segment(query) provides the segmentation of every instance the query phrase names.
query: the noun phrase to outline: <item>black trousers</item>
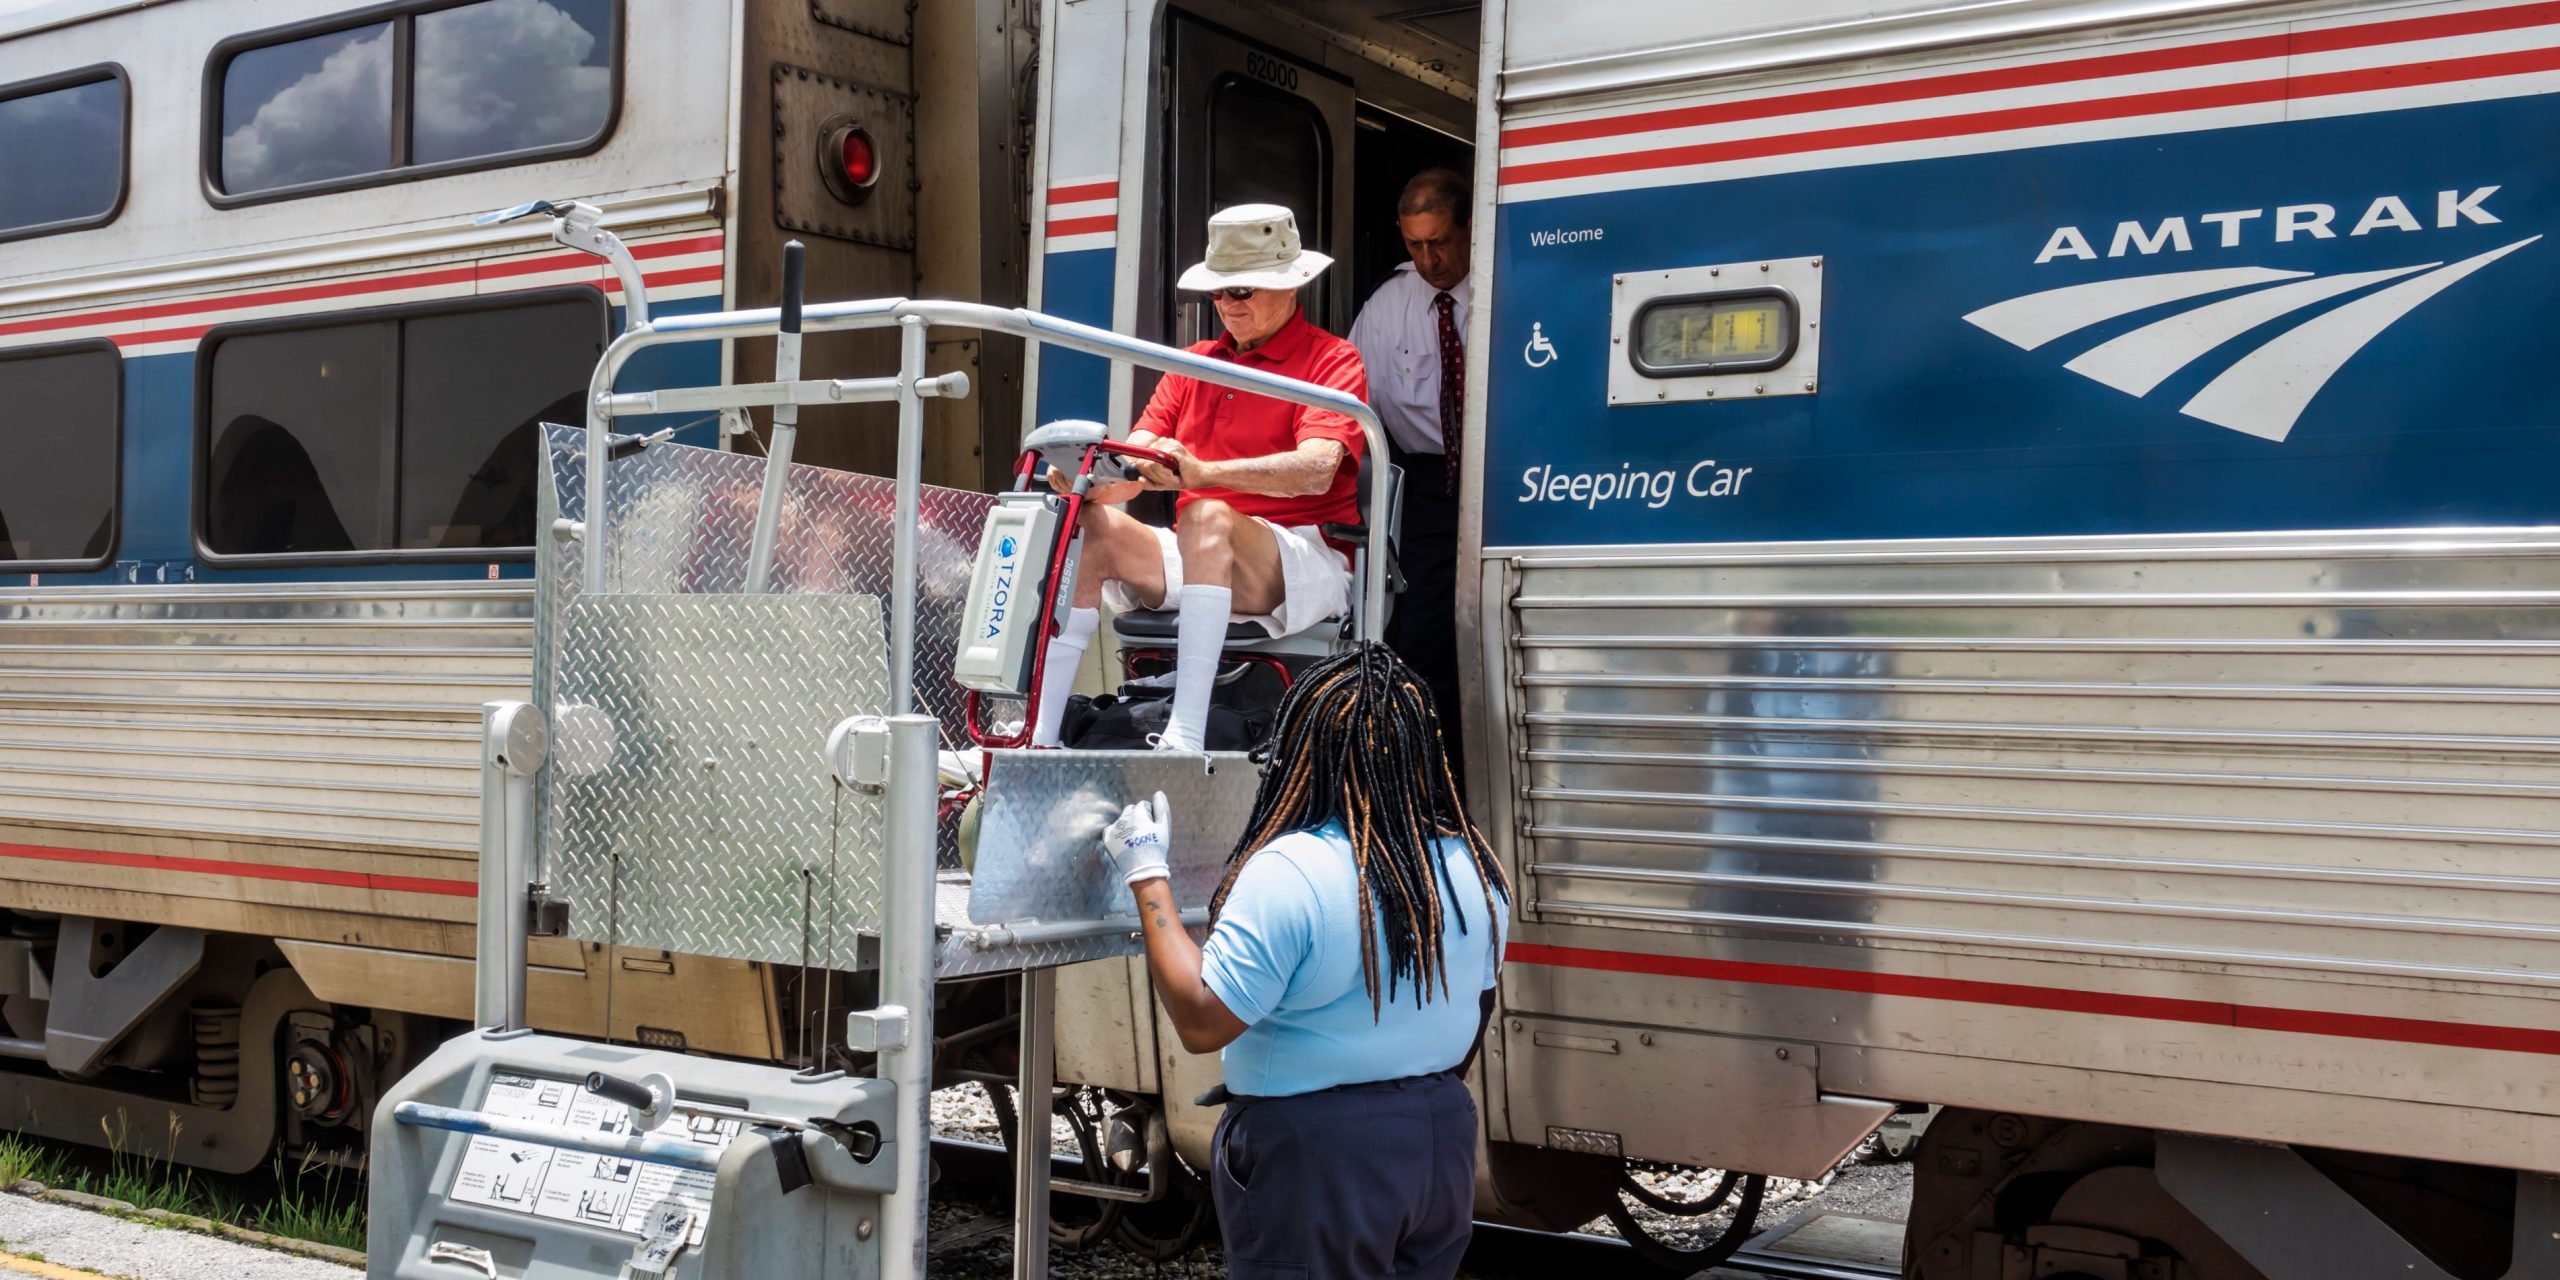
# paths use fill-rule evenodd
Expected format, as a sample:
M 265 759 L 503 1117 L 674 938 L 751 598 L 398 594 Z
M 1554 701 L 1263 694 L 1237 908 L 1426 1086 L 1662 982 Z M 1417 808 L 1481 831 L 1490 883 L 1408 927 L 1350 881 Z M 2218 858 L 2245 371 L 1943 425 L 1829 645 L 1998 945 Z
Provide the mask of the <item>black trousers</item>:
M 1231 1280 L 1445 1280 L 1454 1275 L 1471 1237 L 1477 1125 L 1474 1103 L 1460 1077 L 1453 1071 L 1284 1098 L 1231 1100 L 1217 1128 L 1211 1179 Z
M 1459 709 L 1456 601 L 1454 593 L 1458 548 L 1458 501 L 1448 490 L 1446 457 L 1436 454 L 1409 454 L 1397 449 L 1394 461 L 1404 472 L 1399 564 L 1408 584 L 1394 604 L 1387 633 L 1388 643 L 1428 686 L 1436 704 L 1452 769 L 1462 775 L 1464 734 Z

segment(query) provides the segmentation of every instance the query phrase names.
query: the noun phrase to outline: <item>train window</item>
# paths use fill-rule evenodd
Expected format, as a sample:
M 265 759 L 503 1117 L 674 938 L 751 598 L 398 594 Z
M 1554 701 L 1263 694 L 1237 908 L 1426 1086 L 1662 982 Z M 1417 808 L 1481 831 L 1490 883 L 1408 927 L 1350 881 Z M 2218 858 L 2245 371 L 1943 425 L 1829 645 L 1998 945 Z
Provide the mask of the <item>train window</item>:
M 613 0 L 495 0 L 420 13 L 415 20 L 415 60 L 411 163 L 423 165 L 574 146 L 602 134 L 613 104 Z
M 535 515 L 538 422 L 583 423 L 585 391 L 602 346 L 602 322 L 588 318 L 574 299 L 544 306 L 422 317 L 404 326 L 400 482 L 400 545 L 405 548 L 453 548 L 531 545 Z
M 389 23 L 378 23 L 242 52 L 232 58 L 223 82 L 222 180 L 225 191 L 251 192 L 375 173 L 392 167 L 393 29 Z
M 225 41 L 207 67 L 207 177 L 217 204 L 232 204 L 580 153 L 594 149 L 609 132 L 619 94 L 620 0 L 421 0 Z
M 110 343 L 95 342 L 0 354 L 0 435 L 4 435 L 14 464 L 0 470 L 0 558 L 18 567 L 102 565 L 112 549 L 120 451 L 122 375 L 120 356 Z
M 389 420 L 393 325 L 370 323 L 242 335 L 220 343 L 211 359 L 210 407 L 216 429 L 208 448 L 206 528 L 208 549 L 225 555 L 328 552 L 383 548 L 383 426 Z
M 608 336 L 604 299 L 595 290 L 571 290 L 392 310 L 320 322 L 254 323 L 207 334 L 200 359 L 201 541 L 208 556 L 301 556 L 352 552 L 383 556 L 481 555 L 530 546 L 535 516 L 538 422 L 577 420 L 590 374 Z
M 121 204 L 125 181 L 128 92 L 120 69 L 99 67 L 0 89 L 0 238 L 14 238 L 97 225 L 111 219 Z

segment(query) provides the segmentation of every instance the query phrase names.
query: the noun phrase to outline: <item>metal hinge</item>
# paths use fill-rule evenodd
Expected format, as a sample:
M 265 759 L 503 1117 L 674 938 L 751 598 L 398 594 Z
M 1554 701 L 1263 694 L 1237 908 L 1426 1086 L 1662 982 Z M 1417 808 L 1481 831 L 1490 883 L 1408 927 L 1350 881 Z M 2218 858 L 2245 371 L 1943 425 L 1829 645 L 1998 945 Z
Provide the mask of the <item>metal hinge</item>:
M 527 932 L 529 936 L 544 937 L 565 937 L 570 921 L 571 904 L 569 900 L 552 895 L 546 883 L 535 883 L 528 886 Z

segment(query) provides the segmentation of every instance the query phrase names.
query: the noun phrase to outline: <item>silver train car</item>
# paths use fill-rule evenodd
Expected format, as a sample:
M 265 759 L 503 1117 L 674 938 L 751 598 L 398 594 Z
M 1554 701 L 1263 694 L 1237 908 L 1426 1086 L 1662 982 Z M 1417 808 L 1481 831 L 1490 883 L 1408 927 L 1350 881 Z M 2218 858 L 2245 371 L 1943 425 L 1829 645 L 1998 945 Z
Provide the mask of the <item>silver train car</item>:
M 352 1162 L 378 1090 L 471 1016 L 480 703 L 529 688 L 537 423 L 575 420 L 597 354 L 632 307 L 619 274 L 537 220 L 476 226 L 475 216 L 537 198 L 586 201 L 631 252 L 656 315 L 769 304 L 785 239 L 807 243 L 810 287 L 832 297 L 930 292 L 1018 300 L 1023 281 L 1020 111 L 1040 16 L 1021 0 L 966 4 L 455 0 L 47 0 L 0 15 L 0 416 L 12 431 L 0 515 L 0 1127 L 233 1170 L 258 1167 L 277 1151 Z M 798 970 L 546 939 L 534 944 L 533 1016 L 552 1029 L 759 1059 L 807 1057 Z M 979 395 L 935 405 L 935 481 L 980 490 L 1002 471 L 1018 432 L 1020 358 L 967 341 L 936 349 L 937 364 L 971 372 Z M 815 409 L 801 457 L 851 469 L 888 460 L 877 407 Z M 676 354 L 625 379 L 633 389 L 761 376 L 769 345 Z M 894 354 L 868 335 L 812 340 L 811 359 L 845 362 Z M 672 418 L 640 426 L 710 445 L 751 424 Z

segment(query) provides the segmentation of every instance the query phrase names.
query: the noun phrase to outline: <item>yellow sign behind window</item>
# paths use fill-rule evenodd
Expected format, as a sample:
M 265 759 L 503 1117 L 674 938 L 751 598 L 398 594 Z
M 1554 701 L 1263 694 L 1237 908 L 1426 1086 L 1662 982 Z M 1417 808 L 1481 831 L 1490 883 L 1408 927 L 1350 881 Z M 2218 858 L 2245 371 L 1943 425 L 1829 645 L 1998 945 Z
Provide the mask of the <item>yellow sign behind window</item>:
M 1771 292 L 1665 300 L 1646 306 L 1637 319 L 1636 349 L 1638 367 L 1652 374 L 1707 373 L 1742 367 L 1775 367 L 1793 346 L 1796 312 L 1785 297 Z

